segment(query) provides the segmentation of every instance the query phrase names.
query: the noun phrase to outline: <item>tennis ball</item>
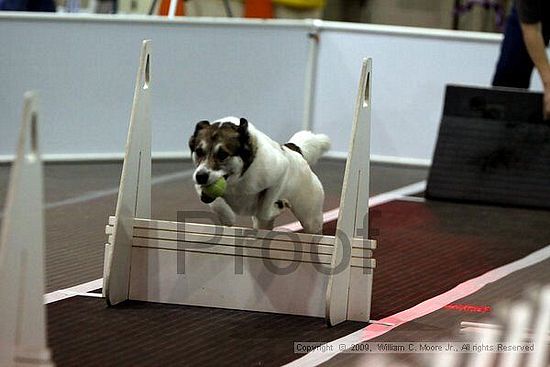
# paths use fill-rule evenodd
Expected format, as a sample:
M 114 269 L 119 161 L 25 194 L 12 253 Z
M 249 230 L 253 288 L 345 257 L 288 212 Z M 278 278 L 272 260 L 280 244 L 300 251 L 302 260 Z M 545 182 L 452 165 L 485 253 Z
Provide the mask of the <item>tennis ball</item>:
M 221 176 L 218 180 L 211 184 L 206 186 L 202 187 L 202 193 L 210 197 L 211 198 L 215 198 L 223 196 L 225 192 L 227 185 L 226 180 L 222 177 Z

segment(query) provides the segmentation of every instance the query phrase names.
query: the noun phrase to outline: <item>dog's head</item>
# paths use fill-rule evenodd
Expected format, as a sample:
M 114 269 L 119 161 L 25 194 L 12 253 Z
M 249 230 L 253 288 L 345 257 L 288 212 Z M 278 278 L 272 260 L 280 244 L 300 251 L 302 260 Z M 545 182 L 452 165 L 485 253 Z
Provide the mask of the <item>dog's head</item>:
M 202 186 L 211 184 L 223 176 L 229 183 L 239 178 L 249 167 L 254 157 L 254 150 L 247 120 L 243 118 L 226 118 L 213 123 L 206 121 L 197 122 L 194 133 L 189 140 L 189 147 L 191 151 L 193 160 L 197 168 L 193 175 L 195 183 Z

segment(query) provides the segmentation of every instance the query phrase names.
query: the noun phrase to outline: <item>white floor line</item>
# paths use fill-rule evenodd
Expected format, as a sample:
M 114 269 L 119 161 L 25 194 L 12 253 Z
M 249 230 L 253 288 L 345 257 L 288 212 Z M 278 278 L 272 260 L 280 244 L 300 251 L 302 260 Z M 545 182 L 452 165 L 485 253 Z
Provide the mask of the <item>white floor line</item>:
M 399 200 L 413 202 L 422 202 L 420 203 L 426 202 L 426 198 L 422 197 L 414 196 L 404 196 L 400 198 L 399 199 Z
M 403 324 L 424 316 L 442 308 L 446 305 L 476 292 L 488 284 L 492 283 L 518 271 L 537 264 L 550 258 L 550 245 L 549 245 L 523 258 L 498 268 L 492 270 L 478 277 L 469 280 L 458 285 L 454 288 L 444 293 L 423 302 L 411 308 L 385 318 L 376 323 L 341 338 L 325 344 L 330 347 L 324 348 L 325 352 L 316 350 L 284 366 L 287 367 L 295 367 L 316 366 L 331 359 L 340 353 L 338 348 L 339 344 L 351 345 L 370 340 L 384 334 L 397 327 Z M 391 324 L 391 326 L 382 324 L 383 323 Z
M 107 196 L 113 195 L 118 193 L 119 187 L 117 186 L 108 189 L 93 191 L 87 193 L 79 196 L 58 201 L 46 204 L 44 208 L 49 209 L 56 208 L 62 206 L 75 204 L 97 199 Z M 151 179 L 151 185 L 160 184 L 173 181 L 178 179 L 182 179 L 191 177 L 195 169 L 190 169 L 184 171 L 167 174 L 155 177 Z
M 44 208 L 47 210 L 56 208 L 68 205 L 72 205 L 89 201 L 116 194 L 118 193 L 119 188 L 118 186 L 102 190 L 91 191 L 81 195 L 45 204 Z M 192 176 L 194 169 L 190 169 L 184 171 L 167 174 L 152 178 L 151 185 L 160 184 L 170 182 L 175 180 L 188 178 Z M 0 219 L 3 218 L 3 213 L 0 213 Z
M 425 191 L 426 187 L 426 180 L 418 182 L 400 188 L 374 196 L 369 199 L 369 207 L 372 207 L 384 204 L 388 202 L 406 197 Z M 301 223 L 297 221 L 277 227 L 274 230 L 283 231 L 298 231 L 302 229 Z M 338 208 L 328 211 L 323 214 L 323 222 L 325 223 L 333 221 L 338 218 L 339 208 Z
M 78 295 L 82 295 L 86 294 L 86 296 L 101 297 L 101 294 L 97 294 L 97 296 L 93 293 L 87 293 L 100 288 L 103 286 L 103 277 L 86 283 L 81 284 L 68 288 L 55 291 L 44 295 L 44 303 L 47 304 L 59 301 L 65 299 L 73 297 Z

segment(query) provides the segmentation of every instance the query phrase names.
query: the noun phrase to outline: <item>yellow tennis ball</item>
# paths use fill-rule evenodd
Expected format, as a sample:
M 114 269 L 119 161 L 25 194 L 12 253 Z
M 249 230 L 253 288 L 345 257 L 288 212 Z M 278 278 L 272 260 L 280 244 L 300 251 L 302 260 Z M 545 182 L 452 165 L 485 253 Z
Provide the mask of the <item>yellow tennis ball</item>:
M 211 198 L 215 198 L 223 196 L 225 192 L 227 185 L 226 180 L 222 177 L 221 176 L 218 180 L 213 183 L 202 188 L 202 192 Z

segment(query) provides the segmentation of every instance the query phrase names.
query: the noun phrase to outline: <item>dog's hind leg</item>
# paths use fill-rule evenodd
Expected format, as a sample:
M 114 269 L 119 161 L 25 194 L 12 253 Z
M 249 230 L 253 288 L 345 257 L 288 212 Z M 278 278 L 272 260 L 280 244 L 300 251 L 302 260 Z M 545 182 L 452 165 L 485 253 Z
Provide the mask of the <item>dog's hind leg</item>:
M 322 212 L 318 212 L 320 213 L 310 214 L 303 216 L 296 214 L 295 215 L 302 225 L 305 233 L 316 234 L 322 234 L 323 222 L 323 217 Z
M 321 183 L 315 175 L 308 189 L 302 192 L 298 195 L 292 198 L 290 205 L 291 210 L 302 225 L 306 233 L 317 234 L 322 234 L 323 220 L 323 214 L 324 192 Z
M 314 196 L 313 191 L 309 197 L 302 196 L 295 199 L 291 204 L 291 210 L 295 216 L 302 225 L 305 233 L 316 234 L 322 234 L 323 220 L 323 211 L 322 213 L 324 197 L 322 190 L 320 190 Z
M 209 205 L 212 210 L 218 217 L 222 225 L 227 226 L 233 226 L 236 221 L 236 215 L 228 204 L 222 199 L 218 198 L 213 202 Z
M 265 220 L 257 219 L 259 218 L 253 216 L 252 218 L 253 226 L 254 229 L 259 229 L 272 230 L 274 226 L 275 219 L 269 220 Z

